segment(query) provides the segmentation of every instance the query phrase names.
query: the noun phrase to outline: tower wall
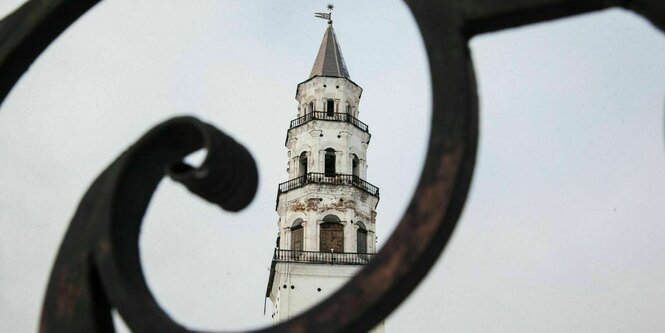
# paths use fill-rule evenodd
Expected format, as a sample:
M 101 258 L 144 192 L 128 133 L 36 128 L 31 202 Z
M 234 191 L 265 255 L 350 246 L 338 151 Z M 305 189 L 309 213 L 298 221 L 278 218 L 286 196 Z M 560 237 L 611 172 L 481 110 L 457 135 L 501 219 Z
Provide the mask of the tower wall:
M 290 191 L 280 196 L 278 209 L 279 219 L 280 241 L 279 248 L 287 250 L 291 249 L 291 228 L 296 220 L 303 219 L 304 237 L 303 251 L 321 251 L 319 244 L 320 226 L 324 217 L 330 214 L 338 216 L 344 228 L 344 252 L 357 252 L 357 232 L 360 222 L 367 228 L 367 244 L 369 253 L 374 253 L 376 244 L 375 225 L 376 213 L 374 209 L 378 203 L 378 198 L 354 187 L 319 184 L 310 184 L 301 188 Z
M 308 172 L 324 172 L 324 158 L 326 149 L 331 148 L 336 151 L 336 167 L 337 173 L 352 174 L 352 159 L 355 154 L 359 160 L 359 176 L 364 179 L 367 174 L 367 148 L 371 138 L 370 134 L 347 122 L 338 122 L 319 120 L 313 120 L 300 126 L 290 129 L 287 134 L 288 161 L 287 171 L 290 180 L 302 174 L 300 159 L 305 152 L 308 162 L 307 168 Z
M 327 106 L 325 103 L 329 98 L 335 100 L 335 112 L 349 112 L 353 117 L 358 117 L 358 109 L 363 89 L 347 78 L 325 77 L 313 77 L 297 86 L 296 99 L 299 103 L 298 112 L 298 116 L 303 116 L 307 113 L 313 111 L 327 111 Z M 314 110 L 310 107 L 310 102 L 314 102 Z
M 277 263 L 275 268 L 276 272 L 270 297 L 273 301 L 272 316 L 274 324 L 284 321 L 301 313 L 324 300 L 341 287 L 360 270 L 362 266 L 336 265 L 319 265 L 292 263 Z M 369 333 L 383 333 L 385 324 L 381 323 Z

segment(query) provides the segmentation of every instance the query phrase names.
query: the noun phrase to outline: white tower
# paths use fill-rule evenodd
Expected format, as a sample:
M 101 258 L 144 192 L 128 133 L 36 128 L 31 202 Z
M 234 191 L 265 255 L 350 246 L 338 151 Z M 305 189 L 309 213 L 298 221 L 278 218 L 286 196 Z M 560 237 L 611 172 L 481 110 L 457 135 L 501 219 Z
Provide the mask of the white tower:
M 366 181 L 366 165 L 367 148 L 371 137 L 366 124 L 357 119 L 362 88 L 351 80 L 335 34 L 329 14 L 319 14 L 329 19 L 325 33 L 309 79 L 297 85 L 298 117 L 291 122 L 285 142 L 288 149 L 288 181 L 279 185 L 277 197 L 278 226 L 279 233 L 266 295 L 273 302 L 272 315 L 274 324 L 287 320 L 324 299 L 342 285 L 373 257 L 376 250 L 375 222 L 376 210 L 379 199 L 379 189 Z M 371 332 L 383 332 L 383 323 Z

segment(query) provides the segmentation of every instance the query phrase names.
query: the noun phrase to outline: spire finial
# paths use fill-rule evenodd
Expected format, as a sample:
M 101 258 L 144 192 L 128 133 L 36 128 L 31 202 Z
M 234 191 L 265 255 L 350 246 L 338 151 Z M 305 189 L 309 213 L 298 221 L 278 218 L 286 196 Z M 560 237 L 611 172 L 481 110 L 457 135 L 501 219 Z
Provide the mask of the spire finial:
M 332 12 L 334 8 L 334 6 L 331 2 L 327 5 L 328 13 L 323 13 L 319 12 L 315 13 L 315 17 L 325 19 L 327 19 L 329 25 L 332 25 L 333 21 L 332 20 Z

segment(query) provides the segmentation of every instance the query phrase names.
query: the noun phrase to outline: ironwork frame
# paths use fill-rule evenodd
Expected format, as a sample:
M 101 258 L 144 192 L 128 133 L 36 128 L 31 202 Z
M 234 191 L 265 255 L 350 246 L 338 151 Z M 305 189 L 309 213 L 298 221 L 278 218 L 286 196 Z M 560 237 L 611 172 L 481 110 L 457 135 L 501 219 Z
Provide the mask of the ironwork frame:
M 430 65 L 433 99 L 430 137 L 426 162 L 415 193 L 401 222 L 376 257 L 344 286 L 320 304 L 280 325 L 254 331 L 264 333 L 309 332 L 328 333 L 365 333 L 384 319 L 409 295 L 428 272 L 445 247 L 462 211 L 469 189 L 475 162 L 478 133 L 478 105 L 475 80 L 468 44 L 468 39 L 474 35 L 618 6 L 634 11 L 646 18 L 661 31 L 665 31 L 665 1 L 655 0 L 405 0 L 420 27 Z M 156 127 L 112 164 L 93 184 L 83 199 L 66 235 L 54 266 L 43 308 L 40 332 L 114 332 L 110 309 L 115 308 L 134 332 L 192 332 L 172 320 L 156 303 L 144 280 L 138 256 L 138 236 L 143 212 L 166 166 L 177 162 L 186 151 L 205 145 L 209 150 L 208 160 L 200 170 L 176 164 L 169 173 L 199 196 L 233 210 L 241 209 L 253 197 L 252 181 L 253 160 L 241 146 L 210 126 L 191 118 L 176 118 Z M 0 22 L 0 101 L 4 99 L 16 82 L 38 55 L 67 27 L 96 4 L 99 0 L 30 0 Z M 222 181 L 210 188 L 214 179 Z

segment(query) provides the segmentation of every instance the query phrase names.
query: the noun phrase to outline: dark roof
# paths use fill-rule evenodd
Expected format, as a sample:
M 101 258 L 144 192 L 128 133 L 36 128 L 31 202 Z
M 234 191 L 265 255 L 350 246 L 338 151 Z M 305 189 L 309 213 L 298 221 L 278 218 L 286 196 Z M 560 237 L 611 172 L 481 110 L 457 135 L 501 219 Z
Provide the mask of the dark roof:
M 326 76 L 350 78 L 339 44 L 333 29 L 332 24 L 329 24 L 324 36 L 312 70 L 310 76 L 310 78 L 317 76 Z

